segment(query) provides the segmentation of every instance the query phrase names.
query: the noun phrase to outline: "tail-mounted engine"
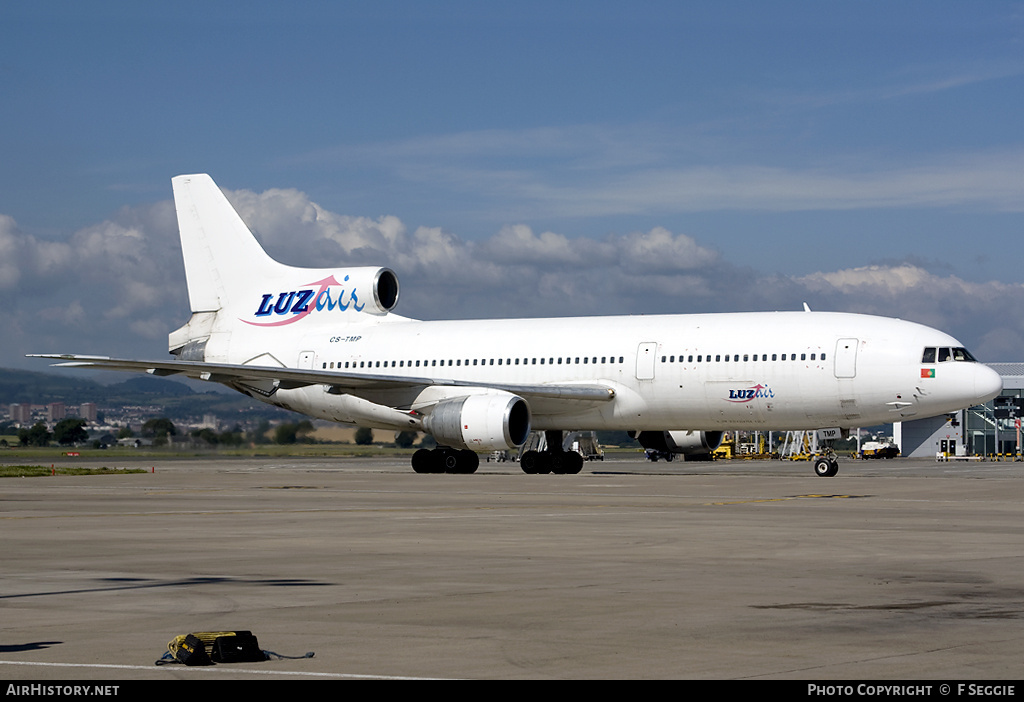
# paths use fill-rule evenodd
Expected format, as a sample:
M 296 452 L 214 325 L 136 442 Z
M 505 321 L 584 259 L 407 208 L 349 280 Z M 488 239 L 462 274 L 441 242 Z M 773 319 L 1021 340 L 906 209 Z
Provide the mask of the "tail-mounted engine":
M 399 296 L 399 284 L 397 276 L 393 271 L 387 268 L 379 268 L 374 271 L 371 288 L 373 292 L 373 305 L 378 314 L 384 314 L 391 311 L 397 304 Z

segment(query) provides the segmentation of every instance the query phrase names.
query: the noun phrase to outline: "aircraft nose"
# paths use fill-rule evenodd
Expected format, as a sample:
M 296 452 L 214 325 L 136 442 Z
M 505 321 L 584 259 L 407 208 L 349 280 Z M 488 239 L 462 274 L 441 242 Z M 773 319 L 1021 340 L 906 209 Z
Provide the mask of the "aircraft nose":
M 988 401 L 999 395 L 1003 388 L 1002 378 L 996 371 L 989 367 L 979 363 L 975 376 L 975 393 L 978 398 L 978 403 L 980 404 Z

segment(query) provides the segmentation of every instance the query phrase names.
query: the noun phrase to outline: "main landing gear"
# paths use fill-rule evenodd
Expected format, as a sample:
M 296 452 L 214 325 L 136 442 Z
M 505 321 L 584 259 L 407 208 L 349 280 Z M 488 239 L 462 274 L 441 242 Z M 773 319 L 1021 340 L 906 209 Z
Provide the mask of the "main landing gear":
M 419 449 L 412 456 L 412 467 L 416 473 L 437 473 L 470 474 L 477 470 L 479 463 L 479 457 L 474 451 L 467 449 L 460 450 L 446 447 L 440 447 L 433 449 Z
M 531 474 L 578 474 L 582 469 L 584 462 L 583 456 L 575 450 L 565 451 L 562 447 L 562 431 L 545 431 L 545 437 L 546 449 L 542 451 L 532 450 L 524 452 L 520 458 L 520 466 L 524 473 Z

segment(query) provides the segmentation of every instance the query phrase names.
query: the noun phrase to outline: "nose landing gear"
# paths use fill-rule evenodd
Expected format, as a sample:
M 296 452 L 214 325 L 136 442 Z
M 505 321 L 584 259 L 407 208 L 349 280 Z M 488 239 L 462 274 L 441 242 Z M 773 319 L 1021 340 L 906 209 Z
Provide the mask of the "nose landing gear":
M 825 451 L 823 455 L 817 456 L 814 460 L 814 471 L 817 476 L 822 477 L 833 477 L 839 472 L 839 464 L 834 450 L 829 446 Z

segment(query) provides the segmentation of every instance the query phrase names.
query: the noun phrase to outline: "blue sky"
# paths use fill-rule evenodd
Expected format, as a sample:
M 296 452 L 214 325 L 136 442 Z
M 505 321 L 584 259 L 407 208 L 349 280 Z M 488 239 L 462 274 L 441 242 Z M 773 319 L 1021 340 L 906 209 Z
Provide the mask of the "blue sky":
M 183 172 L 206 172 L 246 203 L 268 250 L 292 264 L 322 265 L 324 252 L 395 267 L 404 288 L 399 313 L 421 317 L 714 311 L 811 307 L 891 314 L 942 327 L 972 347 L 983 360 L 1019 360 L 1024 343 L 1020 265 L 1024 255 L 1024 4 L 1009 2 L 518 2 L 508 6 L 477 2 L 12 2 L 0 8 L 0 300 L 11 315 L 0 366 L 24 366 L 23 352 L 72 351 L 158 357 L 166 354 L 166 333 L 187 318 L 168 179 Z M 311 231 L 286 218 L 311 207 L 330 215 Z

